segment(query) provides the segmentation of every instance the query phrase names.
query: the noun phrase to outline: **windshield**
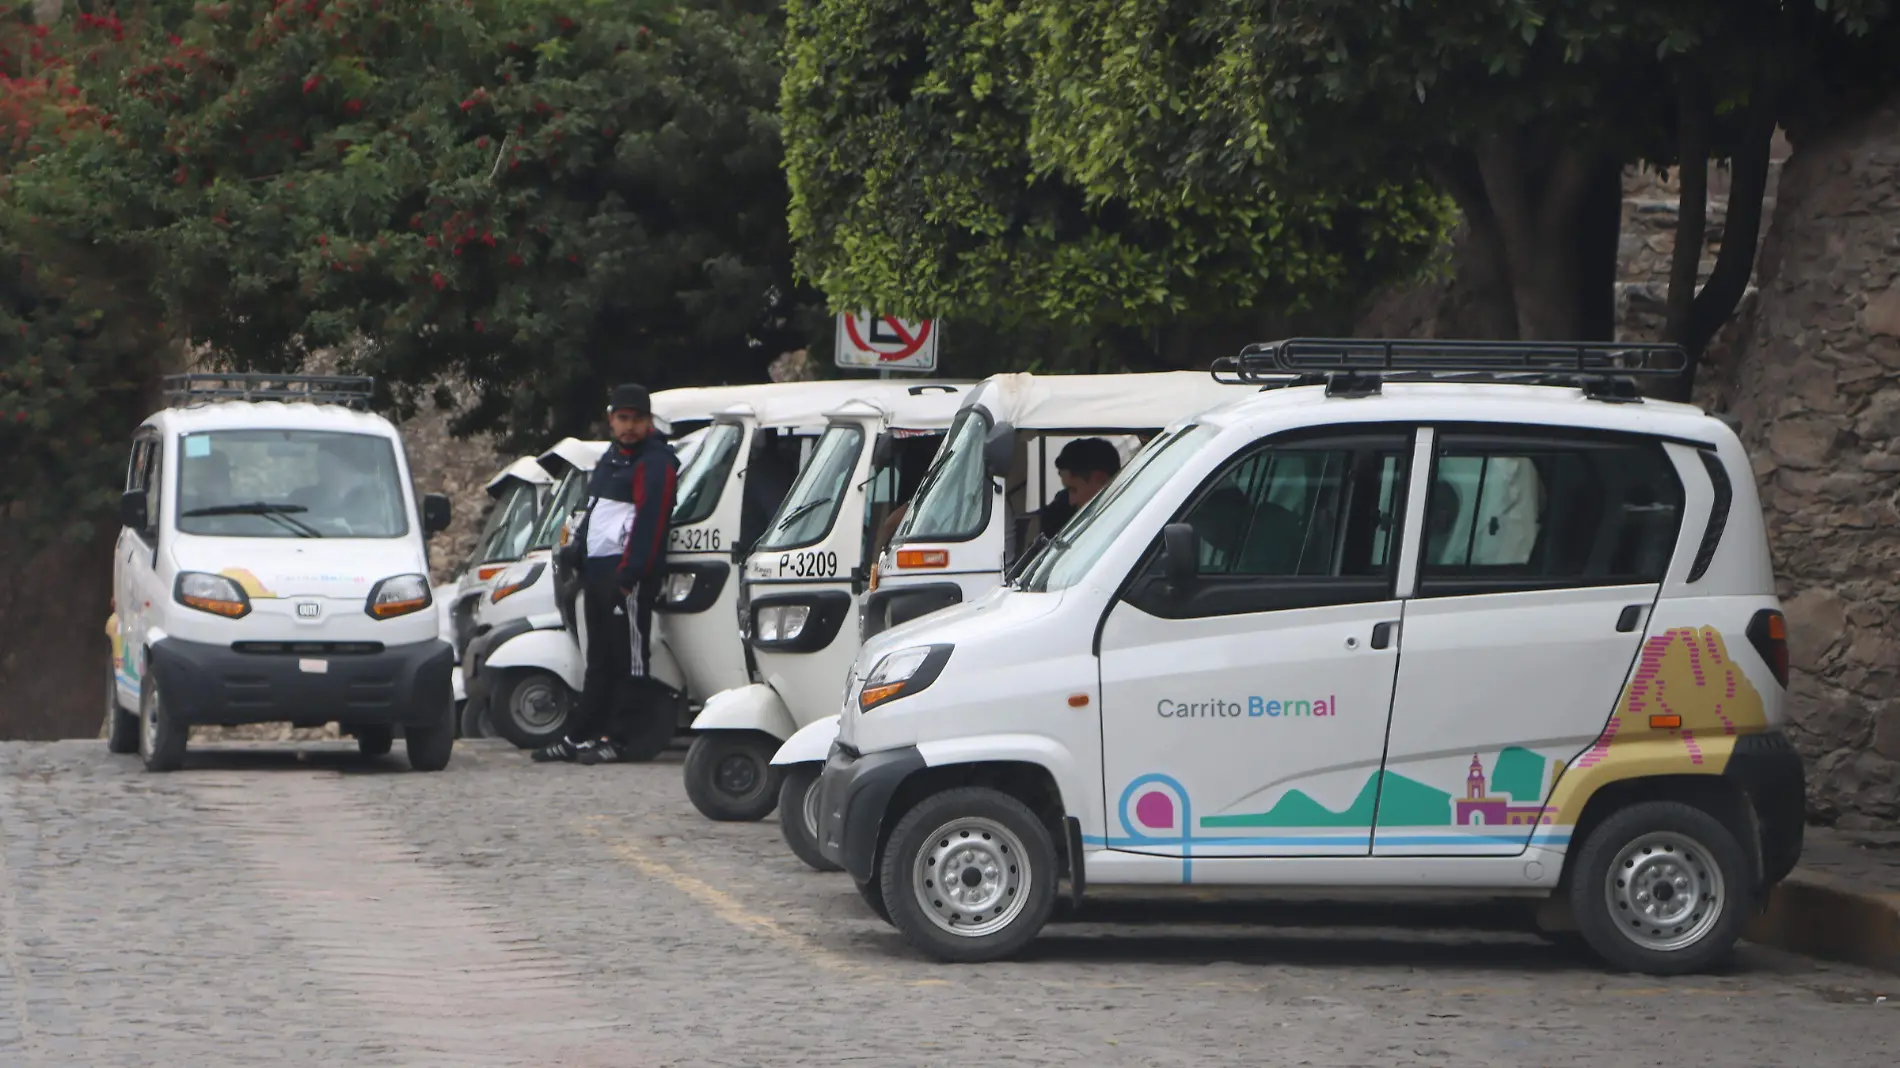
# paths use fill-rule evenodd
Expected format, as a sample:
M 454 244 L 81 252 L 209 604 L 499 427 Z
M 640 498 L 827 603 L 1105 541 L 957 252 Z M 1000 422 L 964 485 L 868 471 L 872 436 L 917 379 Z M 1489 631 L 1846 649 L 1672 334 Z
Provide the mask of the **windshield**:
M 676 506 L 672 524 L 679 526 L 702 522 L 711 515 L 718 503 L 736 457 L 743 432 L 739 425 L 721 422 L 709 430 L 690 462 L 679 475 Z
M 897 542 L 918 540 L 939 541 L 967 540 L 980 534 L 984 526 L 989 499 L 989 488 L 985 467 L 984 446 L 990 427 L 990 419 L 980 408 L 968 407 L 957 414 L 954 423 L 930 467 L 905 518 L 892 539 Z
M 504 486 L 477 541 L 473 559 L 481 563 L 517 560 L 523 555 L 538 518 L 538 493 L 535 485 L 511 478 Z
M 863 430 L 853 423 L 830 426 L 822 436 L 812 456 L 795 482 L 758 546 L 762 550 L 781 550 L 802 547 L 819 541 L 830 531 L 841 506 L 864 439 Z
M 528 551 L 552 548 L 564 522 L 571 513 L 581 506 L 590 471 L 570 467 L 563 475 L 536 523 L 528 540 Z
M 315 537 L 394 538 L 408 533 L 406 497 L 390 439 L 380 436 L 340 432 L 275 429 L 242 429 L 182 434 L 178 482 L 178 530 L 188 534 L 233 537 Z
M 1026 564 L 1021 587 L 1036 592 L 1064 590 L 1082 577 L 1130 523 L 1135 515 L 1218 431 L 1204 426 L 1189 426 L 1159 436 L 1142 451 L 1051 540 Z

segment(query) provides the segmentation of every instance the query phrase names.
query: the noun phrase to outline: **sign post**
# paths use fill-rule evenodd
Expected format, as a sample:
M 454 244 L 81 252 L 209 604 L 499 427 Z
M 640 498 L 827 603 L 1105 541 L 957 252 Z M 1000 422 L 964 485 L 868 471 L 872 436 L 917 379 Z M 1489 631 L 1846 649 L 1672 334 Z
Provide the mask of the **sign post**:
M 913 321 L 867 313 L 838 315 L 835 363 L 839 368 L 876 369 L 883 378 L 894 372 L 930 373 L 937 369 L 937 353 L 941 324 L 936 320 Z

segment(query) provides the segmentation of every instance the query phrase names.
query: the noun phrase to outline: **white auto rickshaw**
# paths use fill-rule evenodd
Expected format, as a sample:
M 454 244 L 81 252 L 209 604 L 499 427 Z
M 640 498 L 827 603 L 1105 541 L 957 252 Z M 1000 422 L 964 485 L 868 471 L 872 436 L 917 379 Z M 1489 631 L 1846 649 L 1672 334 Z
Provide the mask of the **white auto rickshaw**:
M 769 814 L 779 801 L 778 775 L 770 766 L 771 755 L 803 724 L 836 712 L 858 643 L 858 601 L 868 587 L 868 565 L 894 525 L 893 514 L 915 491 L 970 383 L 869 381 L 851 382 L 846 398 L 824 415 L 825 429 L 809 459 L 746 559 L 732 603 L 742 639 L 726 656 L 719 679 L 740 683 L 714 692 L 692 724 L 695 735 L 682 772 L 687 795 L 704 815 L 717 820 L 758 820 Z M 704 617 L 709 642 L 714 628 L 731 627 L 732 615 L 707 612 Z M 681 622 L 680 600 L 669 606 L 669 628 Z M 680 526 L 675 536 L 688 537 L 689 526 Z M 682 572 L 689 561 L 679 560 L 674 573 Z
M 859 642 L 896 625 L 981 596 L 994 589 L 1029 548 L 1057 531 L 1036 529 L 1040 510 L 1062 490 L 1053 461 L 1066 442 L 1085 437 L 1106 437 L 1125 460 L 1147 439 L 1177 419 L 1238 398 L 1253 388 L 1215 380 L 1205 372 L 1181 371 L 1133 374 L 1085 375 L 998 374 L 970 389 L 903 520 L 872 568 L 861 616 Z M 788 846 L 811 867 L 832 869 L 817 848 L 817 783 L 837 729 L 839 700 L 848 677 L 809 692 L 785 692 L 787 705 L 824 710 L 800 720 L 800 730 L 775 752 L 771 765 L 780 772 L 781 824 Z
M 484 595 L 491 589 L 495 578 L 525 555 L 530 535 L 552 492 L 554 480 L 533 456 L 522 456 L 503 468 L 483 487 L 494 502 L 470 552 L 446 591 L 442 607 L 448 614 L 448 638 L 455 648 L 457 659 L 455 675 L 458 700 L 463 698 L 460 661 L 474 630 L 476 609 Z M 464 735 L 470 724 L 463 722 Z

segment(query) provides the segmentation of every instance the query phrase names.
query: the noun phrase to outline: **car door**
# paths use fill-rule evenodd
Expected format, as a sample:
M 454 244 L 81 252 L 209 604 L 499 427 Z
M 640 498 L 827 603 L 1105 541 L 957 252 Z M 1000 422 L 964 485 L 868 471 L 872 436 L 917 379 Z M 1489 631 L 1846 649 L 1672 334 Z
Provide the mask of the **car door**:
M 113 584 L 113 597 L 116 632 L 113 638 L 115 649 L 114 672 L 121 702 L 128 707 L 136 705 L 142 668 L 133 636 L 142 631 L 140 606 L 134 580 L 134 563 L 143 546 L 139 531 L 122 525 L 115 546 Z M 125 477 L 124 490 L 132 493 L 144 488 L 153 440 L 146 432 L 134 437 Z
M 1198 578 L 1186 596 L 1169 593 L 1157 550 L 1106 617 L 1100 639 L 1104 780 L 1110 846 L 1136 852 L 1185 857 L 1364 856 L 1369 850 L 1389 708 L 1399 656 L 1395 583 L 1413 437 L 1409 429 L 1269 440 L 1234 457 L 1191 500 L 1178 519 L 1195 529 Z
M 163 440 L 154 430 L 142 429 L 136 441 L 128 488 L 146 492 L 146 524 L 141 528 L 126 528 L 121 531 L 118 563 L 120 579 L 118 606 L 128 675 L 126 682 L 134 700 L 145 673 L 144 648 L 146 636 L 155 619 L 155 606 L 162 605 L 166 596 L 155 592 L 157 553 L 163 501 Z
M 1403 643 L 1374 848 L 1379 855 L 1517 854 L 1545 821 L 1543 807 L 1562 768 L 1601 734 L 1626 681 L 1673 549 L 1683 506 L 1683 487 L 1663 447 L 1656 441 L 1532 427 L 1447 428 L 1432 431 L 1432 463 L 1415 596 L 1404 605 Z

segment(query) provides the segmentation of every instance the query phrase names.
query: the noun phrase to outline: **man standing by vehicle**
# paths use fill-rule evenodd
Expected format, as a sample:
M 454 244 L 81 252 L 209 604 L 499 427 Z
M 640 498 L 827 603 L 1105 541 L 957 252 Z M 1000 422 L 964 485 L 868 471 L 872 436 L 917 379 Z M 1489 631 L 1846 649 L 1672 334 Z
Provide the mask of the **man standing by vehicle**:
M 1072 517 L 1110 482 L 1121 468 L 1120 455 L 1112 443 L 1102 438 L 1084 438 L 1070 441 L 1059 453 L 1054 464 L 1064 489 L 1038 511 L 1040 535 L 1053 538 Z
M 580 577 L 587 663 L 573 730 L 564 738 L 533 753 L 537 762 L 574 761 L 590 765 L 628 760 L 627 738 L 638 729 L 620 711 L 630 706 L 635 679 L 646 677 L 650 654 L 651 615 L 673 507 L 679 465 L 674 451 L 654 424 L 648 389 L 635 383 L 614 387 L 608 412 L 613 443 L 589 476 L 587 511 L 564 553 Z M 651 708 L 640 708 L 636 715 L 658 714 Z

